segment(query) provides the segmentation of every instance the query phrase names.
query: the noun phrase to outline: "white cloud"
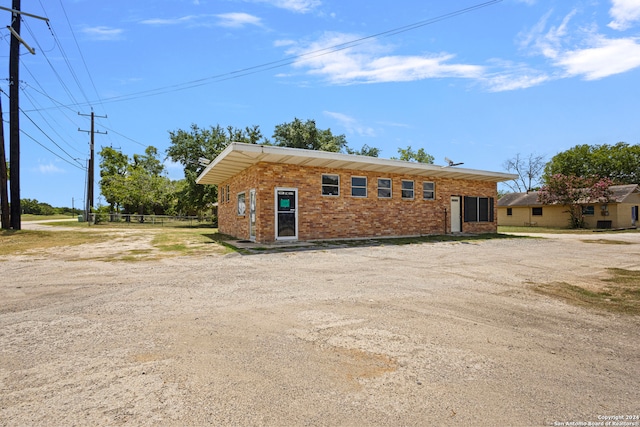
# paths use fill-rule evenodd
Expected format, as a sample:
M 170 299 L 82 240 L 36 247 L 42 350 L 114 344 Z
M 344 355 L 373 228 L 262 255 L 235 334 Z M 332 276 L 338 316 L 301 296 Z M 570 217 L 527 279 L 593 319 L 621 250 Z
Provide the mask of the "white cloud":
M 556 59 L 556 64 L 564 68 L 569 75 L 573 76 L 582 75 L 588 80 L 594 80 L 625 72 L 640 67 L 640 45 L 637 39 L 632 38 L 610 39 L 600 36 L 595 41 L 593 47 L 564 52 L 561 56 Z
M 491 73 L 487 73 L 484 77 L 480 79 L 490 92 L 497 92 L 524 89 L 542 84 L 555 78 L 547 73 L 533 68 L 525 64 L 515 64 L 509 61 L 492 60 L 493 68 L 500 71 Z
M 233 28 L 240 28 L 249 25 L 254 25 L 261 26 L 261 18 L 248 14 L 239 12 L 235 13 L 194 15 L 189 15 L 178 18 L 156 18 L 140 21 L 141 24 L 150 25 L 185 25 L 193 27 L 200 27 L 219 26 Z
M 276 7 L 284 9 L 298 13 L 306 13 L 310 12 L 322 4 L 321 0 L 253 0 L 253 1 L 270 4 Z
M 481 76 L 484 70 L 483 66 L 451 63 L 455 55 L 444 53 L 437 54 L 404 56 L 396 55 L 387 55 L 388 48 L 372 41 L 361 44 L 349 44 L 353 40 L 358 40 L 358 36 L 339 33 L 328 33 L 320 40 L 303 47 L 294 47 L 289 50 L 287 54 L 302 56 L 293 66 L 300 68 L 307 68 L 309 74 L 322 75 L 331 83 L 338 84 L 371 83 L 413 81 L 431 78 L 455 77 L 460 78 L 477 78 Z
M 95 27 L 88 27 L 81 29 L 81 32 L 86 35 L 95 40 L 104 40 L 109 41 L 114 40 L 118 40 L 122 39 L 122 36 L 125 30 L 103 26 L 97 26 Z
M 274 43 L 274 47 L 286 47 L 296 45 L 296 42 L 292 40 L 286 40 L 282 39 L 284 40 L 276 40 Z
M 640 0 L 612 0 L 612 7 L 609 12 L 610 16 L 614 19 L 608 24 L 610 28 L 621 31 L 630 28 L 635 21 L 640 21 Z
M 216 15 L 219 19 L 218 25 L 226 27 L 239 28 L 248 25 L 254 25 L 261 26 L 261 19 L 255 16 L 249 14 L 243 13 L 226 13 L 222 14 Z
M 554 78 L 582 76 L 585 80 L 594 80 L 625 72 L 640 67 L 640 45 L 635 37 L 612 39 L 599 34 L 595 24 L 587 25 L 582 25 L 575 30 L 569 28 L 571 19 L 577 14 L 575 9 L 564 17 L 560 24 L 546 29 L 551 13 L 546 14 L 523 38 L 521 47 L 533 49 L 529 53 L 539 54 L 548 59 L 559 70 Z M 530 79 L 523 75 L 522 85 L 544 81 L 544 75 L 532 76 Z M 517 78 L 513 83 L 517 85 Z M 500 82 L 496 81 L 499 88 Z
M 169 19 L 161 18 L 154 18 L 141 21 L 139 22 L 146 25 L 173 25 L 189 23 L 196 21 L 200 17 L 197 15 L 189 15 L 184 17 L 176 18 L 167 18 Z
M 324 111 L 323 113 L 339 122 L 342 126 L 346 128 L 349 133 L 353 133 L 357 134 L 361 136 L 367 136 L 372 137 L 376 136 L 374 128 L 367 127 L 361 124 L 354 118 L 345 114 L 336 112 Z
M 36 170 L 40 173 L 46 175 L 48 175 L 66 172 L 62 169 L 58 167 L 54 164 L 54 163 L 50 162 L 47 164 L 38 164 Z
M 561 49 L 564 41 L 569 32 L 568 28 L 570 21 L 575 15 L 578 12 L 574 9 L 564 17 L 560 24 L 556 26 L 551 26 L 549 30 L 545 32 L 547 23 L 551 16 L 553 11 L 550 11 L 542 17 L 529 33 L 525 35 L 521 47 L 525 49 L 533 47 L 534 50 L 549 58 L 555 58 Z

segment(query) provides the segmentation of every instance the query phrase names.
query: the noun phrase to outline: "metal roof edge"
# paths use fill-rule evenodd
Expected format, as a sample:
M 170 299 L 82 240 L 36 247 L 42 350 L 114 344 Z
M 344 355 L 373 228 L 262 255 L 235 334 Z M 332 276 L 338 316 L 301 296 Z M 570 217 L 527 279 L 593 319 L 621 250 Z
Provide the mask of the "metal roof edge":
M 444 172 L 448 169 L 458 174 L 467 174 L 477 176 L 480 180 L 482 177 L 498 179 L 496 182 L 517 179 L 517 175 L 507 173 L 473 169 L 444 166 L 393 159 L 389 159 L 366 156 L 296 148 L 232 142 L 203 170 L 196 180 L 196 183 L 200 183 L 211 170 L 233 152 L 262 153 L 268 155 L 286 155 L 296 157 L 303 157 L 315 159 L 322 159 L 349 162 L 354 163 L 393 167 L 400 169 L 411 169 L 425 171 L 432 171 L 438 175 Z

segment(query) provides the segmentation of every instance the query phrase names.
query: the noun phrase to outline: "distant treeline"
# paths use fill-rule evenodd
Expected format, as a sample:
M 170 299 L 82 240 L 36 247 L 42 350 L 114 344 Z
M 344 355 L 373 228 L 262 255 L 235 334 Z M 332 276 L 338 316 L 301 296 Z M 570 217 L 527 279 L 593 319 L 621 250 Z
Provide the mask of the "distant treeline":
M 54 215 L 58 214 L 63 215 L 77 215 L 83 212 L 79 209 L 74 209 L 66 207 L 54 207 L 47 203 L 41 202 L 37 200 L 33 199 L 21 199 L 21 206 L 22 214 L 45 215 Z

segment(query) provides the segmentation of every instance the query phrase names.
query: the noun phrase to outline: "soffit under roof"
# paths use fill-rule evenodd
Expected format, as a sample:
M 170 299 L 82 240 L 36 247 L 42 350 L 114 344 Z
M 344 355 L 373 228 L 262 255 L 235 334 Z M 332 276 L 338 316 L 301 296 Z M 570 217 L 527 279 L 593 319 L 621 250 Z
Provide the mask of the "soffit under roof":
M 382 174 L 401 174 L 430 177 L 499 182 L 515 179 L 518 175 L 453 167 L 446 167 L 434 165 L 356 155 L 271 146 L 240 143 L 231 143 L 224 151 L 209 164 L 196 180 L 197 184 L 219 184 L 238 174 L 244 170 L 260 162 L 284 164 L 332 169 L 346 169 L 358 171 L 376 172 Z

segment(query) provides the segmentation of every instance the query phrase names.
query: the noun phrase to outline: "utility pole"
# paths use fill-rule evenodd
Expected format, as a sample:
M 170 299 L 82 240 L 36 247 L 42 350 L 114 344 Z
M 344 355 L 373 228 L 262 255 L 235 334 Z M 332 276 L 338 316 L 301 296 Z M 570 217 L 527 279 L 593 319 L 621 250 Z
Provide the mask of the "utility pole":
M 10 171 L 11 175 L 10 186 L 11 203 L 10 214 L 10 221 L 11 227 L 15 230 L 21 230 L 20 178 L 20 138 L 19 115 L 19 66 L 20 44 L 18 37 L 14 34 L 20 35 L 21 19 L 20 14 L 14 12 L 11 27 L 15 37 L 11 37 L 10 46 L 9 70 L 10 76 L 9 82 L 10 86 L 10 127 L 9 131 L 10 141 Z M 13 0 L 12 6 L 14 10 L 20 10 L 20 0 Z
M 5 151 L 4 146 L 5 146 L 4 131 L 4 123 L 2 116 L 1 93 L 0 96 L 0 209 L 1 213 L 0 216 L 2 224 L 2 229 L 10 229 L 10 217 L 7 181 L 7 168 Z
M 91 116 L 91 126 L 90 131 L 78 129 L 78 131 L 90 133 L 90 155 L 88 168 L 87 197 L 85 211 L 85 218 L 89 225 L 91 221 L 89 216 L 93 206 L 94 196 L 94 164 L 95 160 L 94 149 L 94 133 L 103 134 L 108 134 L 105 132 L 95 131 L 94 121 L 96 116 L 92 110 L 90 115 L 78 113 L 81 116 Z M 97 117 L 105 118 L 108 116 L 98 116 Z
M 8 28 L 12 34 L 10 44 L 9 67 L 9 81 L 10 87 L 9 91 L 10 101 L 10 128 L 9 132 L 10 142 L 9 157 L 10 155 L 10 197 L 11 201 L 10 214 L 10 226 L 15 230 L 21 230 L 20 176 L 20 137 L 19 114 L 19 70 L 20 44 L 22 44 L 28 49 L 30 53 L 35 54 L 35 50 L 28 46 L 20 35 L 21 19 L 21 15 L 32 17 L 47 21 L 49 19 L 30 14 L 21 12 L 21 0 L 12 0 L 12 9 L 0 7 L 3 10 L 7 10 L 12 12 L 12 24 Z

